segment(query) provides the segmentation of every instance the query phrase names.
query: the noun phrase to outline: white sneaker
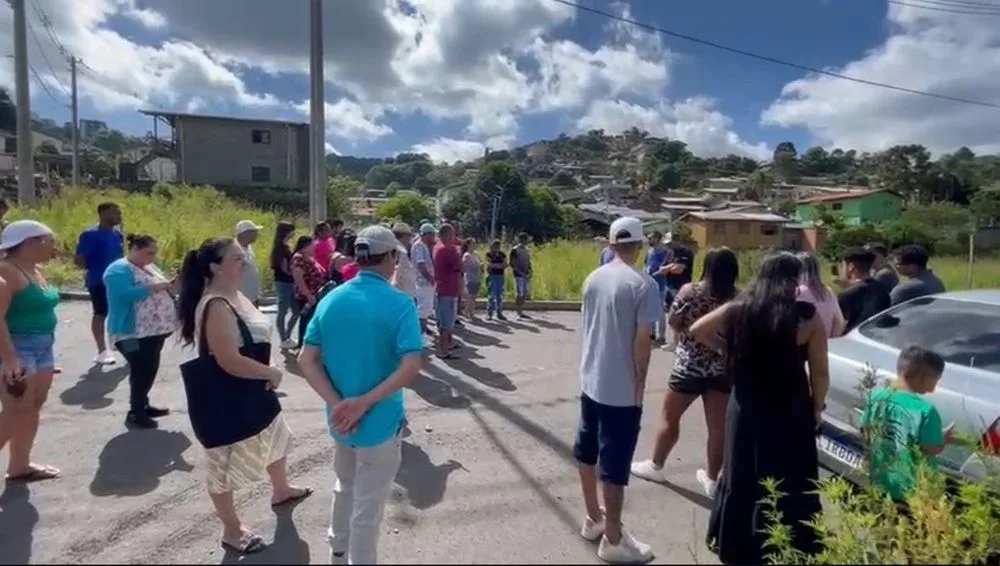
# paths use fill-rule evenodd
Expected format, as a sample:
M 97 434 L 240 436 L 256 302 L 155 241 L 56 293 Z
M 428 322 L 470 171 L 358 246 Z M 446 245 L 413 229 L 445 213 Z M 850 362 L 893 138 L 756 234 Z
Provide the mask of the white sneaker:
M 606 536 L 602 537 L 598 550 L 598 557 L 606 562 L 613 564 L 643 564 L 652 560 L 654 556 L 650 546 L 649 545 L 638 541 L 627 532 L 623 530 L 621 539 L 618 545 L 614 545 L 610 543 Z
M 667 483 L 664 467 L 657 467 L 652 460 L 644 460 L 631 463 L 631 473 L 636 476 L 645 480 L 657 483 Z
M 717 481 L 711 479 L 706 470 L 702 469 L 698 469 L 696 473 L 696 478 L 699 483 L 708 497 L 714 499 L 717 489 Z
M 281 348 L 287 350 L 293 349 L 297 347 L 297 341 L 290 339 L 288 339 L 281 342 Z
M 117 361 L 112 354 L 108 350 L 104 350 L 95 357 L 94 362 L 97 365 L 112 365 L 117 363 Z
M 597 542 L 604 534 L 604 523 L 603 519 L 599 522 L 595 521 L 588 515 L 585 520 L 580 532 L 581 537 L 590 542 Z M 602 509 L 602 515 L 604 510 Z
M 668 343 L 661 346 L 661 350 L 668 352 L 675 352 L 676 350 L 676 345 L 673 343 Z

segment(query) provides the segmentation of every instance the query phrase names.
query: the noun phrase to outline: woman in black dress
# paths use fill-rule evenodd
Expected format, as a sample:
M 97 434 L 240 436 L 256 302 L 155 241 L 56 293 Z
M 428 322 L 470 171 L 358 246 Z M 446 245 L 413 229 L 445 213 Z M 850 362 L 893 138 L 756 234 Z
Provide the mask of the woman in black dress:
M 813 305 L 795 300 L 801 264 L 793 254 L 779 253 L 766 258 L 750 287 L 737 299 L 699 319 L 690 329 L 695 339 L 725 351 L 727 372 L 734 382 L 727 413 L 724 465 L 710 519 L 707 542 L 724 564 L 762 564 L 774 549 L 766 548 L 768 524 L 762 499 L 767 495 L 761 481 L 770 478 L 777 480 L 782 497 L 777 505 L 785 523 L 793 530 L 793 547 L 810 554 L 820 550 L 815 531 L 804 524 L 822 509 L 819 497 L 815 492 L 818 470 L 815 434 L 829 384 L 826 334 Z

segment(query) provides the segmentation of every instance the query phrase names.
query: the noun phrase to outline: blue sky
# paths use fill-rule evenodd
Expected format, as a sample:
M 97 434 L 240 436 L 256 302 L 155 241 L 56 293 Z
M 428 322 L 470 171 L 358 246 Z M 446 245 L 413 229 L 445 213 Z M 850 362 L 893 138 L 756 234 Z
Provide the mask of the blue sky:
M 599 126 L 613 132 L 633 125 L 689 142 L 698 154 L 740 153 L 762 158 L 780 141 L 791 140 L 801 148 L 816 144 L 874 151 L 898 143 L 923 143 L 940 153 L 965 144 L 979 151 L 1000 152 L 1000 111 L 928 99 L 822 77 L 670 37 L 652 35 L 588 13 L 578 13 L 549 0 L 511 0 L 502 7 L 490 0 L 330 0 L 326 1 L 328 144 L 342 154 L 383 155 L 422 149 L 442 160 L 474 155 L 485 145 L 503 148 Z M 29 36 L 33 67 L 61 100 L 53 100 L 33 81 L 33 111 L 61 122 L 70 117 L 58 85 L 69 86 L 62 67 L 50 68 L 43 60 L 59 61 L 52 36 L 88 64 L 81 78 L 81 118 L 100 119 L 131 134 L 151 130 L 151 119 L 134 112 L 143 108 L 307 120 L 306 21 L 302 9 L 269 0 L 219 0 L 200 10 L 198 0 L 37 0 L 53 26 L 46 30 L 36 13 L 28 12 L 40 42 Z M 689 35 L 805 65 L 915 88 L 1000 102 L 1000 16 L 971 16 L 889 4 L 878 0 L 701 0 L 635 0 L 628 2 L 581 0 L 584 4 Z

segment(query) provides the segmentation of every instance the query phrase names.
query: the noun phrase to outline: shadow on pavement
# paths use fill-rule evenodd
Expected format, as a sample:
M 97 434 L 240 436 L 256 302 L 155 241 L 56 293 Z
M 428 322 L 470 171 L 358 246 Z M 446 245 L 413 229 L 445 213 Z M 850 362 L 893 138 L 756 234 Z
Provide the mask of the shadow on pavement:
M 176 431 L 153 430 L 130 430 L 113 438 L 104 447 L 99 457 L 98 467 L 90 486 L 90 492 L 96 496 L 136 496 L 148 493 L 156 489 L 160 482 L 160 477 L 174 471 L 190 472 L 194 467 L 184 460 L 183 452 L 193 444 L 184 433 Z
M 458 359 L 440 360 L 450 367 L 459 371 L 465 374 L 486 386 L 504 391 L 513 391 L 517 390 L 517 386 L 504 374 L 477 364 L 464 357 Z
M 512 317 L 517 315 L 509 315 L 507 321 L 498 323 L 507 326 L 514 329 L 526 331 L 531 332 L 537 334 L 541 332 L 537 327 L 526 324 L 522 322 L 518 322 L 514 321 Z
M 447 384 L 430 376 L 425 373 L 421 373 L 415 381 L 407 387 L 413 391 L 428 403 L 437 407 L 451 409 L 464 409 L 469 407 L 470 403 L 469 398 L 459 395 L 455 395 L 451 387 Z
M 441 502 L 445 493 L 448 479 L 451 473 L 460 469 L 465 469 L 461 463 L 451 459 L 440 465 L 433 464 L 426 452 L 418 446 L 409 442 L 403 442 L 401 446 L 402 456 L 402 462 L 400 468 L 395 477 L 395 483 L 406 489 L 408 502 L 416 509 L 427 509 Z
M 220 564 L 310 564 L 310 548 L 307 542 L 301 538 L 293 520 L 293 512 L 297 504 L 282 507 L 274 511 L 277 518 L 275 533 L 273 540 L 266 549 L 256 554 L 242 557 L 238 554 L 228 550 L 224 554 Z M 319 563 L 327 563 L 325 558 L 319 561 Z
M 72 406 L 79 405 L 84 409 L 89 410 L 101 409 L 110 406 L 113 401 L 108 395 L 115 391 L 120 382 L 128 376 L 130 370 L 126 364 L 105 370 L 105 368 L 95 366 L 79 377 L 78 381 L 71 387 L 61 393 L 60 398 L 63 404 Z
M 466 326 L 465 328 L 456 330 L 455 335 L 464 342 L 476 346 L 482 346 L 495 347 L 503 349 L 510 349 L 508 345 L 502 343 L 500 339 L 492 336 L 471 330 Z
M 551 321 L 543 318 L 536 317 L 532 319 L 534 323 L 541 327 L 552 330 L 560 330 L 566 332 L 575 332 L 575 329 L 572 328 L 561 323 Z
M 35 507 L 30 501 L 30 492 L 27 485 L 15 483 L 6 485 L 4 491 L 0 497 L 0 564 L 29 564 L 32 551 L 33 536 L 32 532 L 39 519 L 39 515 Z
M 682 497 L 693 503 L 702 507 L 708 510 L 711 510 L 713 503 L 706 495 L 696 492 L 668 481 L 668 482 L 662 484 Z

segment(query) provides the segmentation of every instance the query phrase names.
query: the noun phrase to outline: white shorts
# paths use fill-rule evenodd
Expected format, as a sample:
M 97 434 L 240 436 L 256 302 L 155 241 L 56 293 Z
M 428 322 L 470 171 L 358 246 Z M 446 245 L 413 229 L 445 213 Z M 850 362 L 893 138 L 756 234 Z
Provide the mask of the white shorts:
M 417 302 L 419 317 L 425 320 L 431 317 L 434 312 L 434 307 L 435 291 L 434 287 L 429 287 L 417 286 L 415 297 Z

